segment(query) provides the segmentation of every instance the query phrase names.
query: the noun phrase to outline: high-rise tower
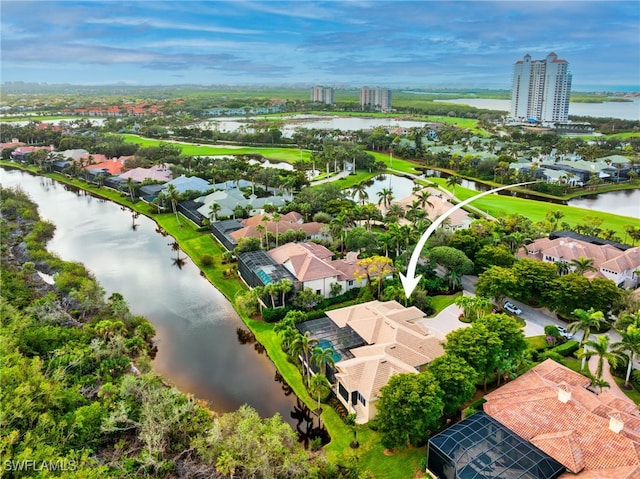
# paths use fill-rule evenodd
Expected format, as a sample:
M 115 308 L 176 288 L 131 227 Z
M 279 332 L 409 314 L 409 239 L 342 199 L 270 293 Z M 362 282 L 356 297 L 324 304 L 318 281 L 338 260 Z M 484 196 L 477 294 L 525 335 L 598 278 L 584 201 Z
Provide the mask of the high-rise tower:
M 514 63 L 511 99 L 511 117 L 516 119 L 555 123 L 568 121 L 569 103 L 572 77 L 568 69 L 569 63 L 565 60 L 559 59 L 555 53 L 551 53 L 543 60 L 531 60 L 531 56 L 527 54 L 524 59 Z

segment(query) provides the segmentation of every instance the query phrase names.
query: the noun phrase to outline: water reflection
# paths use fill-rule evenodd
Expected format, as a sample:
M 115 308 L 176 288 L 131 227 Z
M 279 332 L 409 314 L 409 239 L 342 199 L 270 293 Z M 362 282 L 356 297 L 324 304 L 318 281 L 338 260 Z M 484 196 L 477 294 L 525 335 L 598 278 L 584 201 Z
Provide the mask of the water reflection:
M 290 416 L 298 406 L 295 395 L 287 395 L 282 383 L 274 381 L 276 369 L 268 357 L 255 342 L 243 347 L 238 341 L 237 328 L 244 328 L 244 324 L 226 298 L 200 275 L 200 271 L 184 253 L 172 250 L 174 241 L 155 222 L 144 216 L 132 217 L 132 212 L 108 201 L 100 200 L 74 187 L 63 187 L 54 181 L 15 170 L 0 169 L 2 185 L 6 187 L 20 186 L 38 204 L 40 215 L 56 225 L 55 235 L 47 247 L 65 260 L 82 262 L 100 282 L 108 295 L 119 291 L 129 304 L 133 313 L 146 316 L 155 325 L 158 350 L 154 363 L 154 370 L 180 389 L 206 401 L 217 412 L 233 411 L 243 404 L 253 406 L 263 418 L 278 413 L 295 428 L 299 420 Z M 182 265 L 180 270 L 173 263 L 178 257 Z
M 391 189 L 395 200 L 399 200 L 404 198 L 410 196 L 415 185 L 414 181 L 411 179 L 395 175 L 382 174 L 384 175 L 379 175 L 365 183 L 367 187 L 366 192 L 369 198 L 369 202 L 377 204 L 379 199 L 378 193 L 382 192 L 383 189 Z

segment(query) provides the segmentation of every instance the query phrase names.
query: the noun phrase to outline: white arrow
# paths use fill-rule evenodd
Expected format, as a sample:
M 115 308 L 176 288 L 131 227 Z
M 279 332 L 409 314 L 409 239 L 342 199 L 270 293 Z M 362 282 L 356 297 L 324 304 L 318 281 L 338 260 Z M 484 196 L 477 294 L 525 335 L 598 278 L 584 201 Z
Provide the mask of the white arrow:
M 441 215 L 432 223 L 421 237 L 412 253 L 407 270 L 407 275 L 400 273 L 400 278 L 407 298 L 409 298 L 415 288 L 421 279 L 421 275 L 415 277 L 415 272 L 420 254 L 428 239 L 431 235 L 444 220 L 457 210 L 458 210 L 475 200 L 489 194 L 513 187 L 536 183 L 536 181 L 520 183 L 504 186 L 486 191 L 465 200 L 457 204 Z

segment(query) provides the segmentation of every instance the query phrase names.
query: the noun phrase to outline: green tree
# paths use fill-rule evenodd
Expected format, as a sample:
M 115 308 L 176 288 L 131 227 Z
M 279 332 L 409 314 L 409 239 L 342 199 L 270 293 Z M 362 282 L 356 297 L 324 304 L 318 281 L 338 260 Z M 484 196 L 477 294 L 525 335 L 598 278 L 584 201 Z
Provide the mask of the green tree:
M 311 394 L 317 397 L 317 411 L 319 417 L 321 410 L 320 402 L 322 397 L 327 395 L 331 391 L 331 387 L 325 375 L 323 374 L 315 374 L 311 379 L 309 387 L 309 390 Z
M 593 356 L 598 356 L 598 361 L 595 373 L 595 378 L 602 378 L 604 360 L 607 360 L 613 367 L 617 366 L 620 355 L 616 350 L 611 348 L 610 337 L 609 335 L 601 335 L 596 337 L 596 340 L 589 340 L 584 343 L 586 347 L 591 348 L 592 349 L 584 349 L 580 355 L 583 360 L 587 360 Z
M 475 286 L 476 295 L 492 298 L 498 305 L 502 305 L 506 296 L 511 296 L 516 288 L 517 280 L 516 276 L 511 269 L 493 265 L 480 274 Z
M 180 194 L 177 189 L 173 184 L 169 184 L 167 188 L 166 195 L 167 199 L 171 202 L 173 212 L 179 225 L 181 225 L 181 223 L 178 215 L 177 206 L 180 199 Z
M 556 268 L 553 264 L 527 258 L 522 258 L 515 263 L 511 269 L 516 278 L 513 293 L 514 297 L 528 304 L 538 304 L 544 293 L 555 278 L 557 278 L 557 272 Z
M 447 353 L 462 358 L 476 371 L 483 382 L 485 393 L 486 391 L 489 378 L 495 371 L 502 356 L 502 350 L 503 344 L 498 333 L 489 330 L 485 324 L 475 321 L 470 327 L 457 329 L 447 334 L 446 341 L 443 346 Z
M 592 308 L 587 311 L 580 309 L 576 309 L 573 311 L 573 315 L 577 320 L 568 325 L 567 330 L 568 331 L 574 334 L 581 331 L 583 334 L 580 344 L 583 349 L 583 353 L 586 353 L 586 344 L 589 340 L 592 329 L 598 329 L 604 321 L 604 314 L 600 311 L 596 311 Z M 582 355 L 582 360 L 581 369 L 584 369 L 586 360 L 586 355 Z
M 492 304 L 487 298 L 480 296 L 471 296 L 463 295 L 457 297 L 454 302 L 458 306 L 463 309 L 463 313 L 465 317 L 470 323 L 477 319 L 481 318 L 491 310 Z
M 597 268 L 593 267 L 594 260 L 590 258 L 586 258 L 582 256 L 578 257 L 580 258 L 573 259 L 569 261 L 569 266 L 573 268 L 573 271 L 577 274 L 581 275 L 587 272 L 592 271 L 597 271 Z
M 318 366 L 322 375 L 326 376 L 327 366 L 333 369 L 334 365 L 334 356 L 335 352 L 333 348 L 330 347 L 326 348 L 316 347 L 312 349 L 311 362 Z
M 404 373 L 392 376 L 387 384 L 381 388 L 377 408 L 376 422 L 382 435 L 382 443 L 385 448 L 392 449 L 410 444 L 416 446 L 424 444 L 432 431 L 436 429 L 444 408 L 443 398 L 444 394 L 433 374 L 428 371 L 416 374 Z
M 491 266 L 499 266 L 509 268 L 516 262 L 515 257 L 509 248 L 503 245 L 485 245 L 476 254 L 474 263 L 477 273 L 481 273 Z
M 221 205 L 215 202 L 212 202 L 209 207 L 209 218 L 211 222 L 216 222 L 218 213 L 221 209 Z
M 312 338 L 309 331 L 305 331 L 305 334 L 298 334 L 296 338 L 291 342 L 290 351 L 293 356 L 298 355 L 302 356 L 303 362 L 302 366 L 304 372 L 306 369 L 307 383 L 308 388 L 310 385 L 310 355 L 312 350 L 316 347 L 318 340 L 314 338 Z
M 627 369 L 625 379 L 625 387 L 629 387 L 629 381 L 635 360 L 637 355 L 640 354 L 640 328 L 633 325 L 629 325 L 626 330 L 620 332 L 621 336 L 621 340 L 613 344 L 614 350 L 619 353 L 627 353 Z
M 455 415 L 459 407 L 469 401 L 473 396 L 476 390 L 476 384 L 478 377 L 477 372 L 462 358 L 449 354 L 445 354 L 431 361 L 428 367 L 428 371 L 432 373 L 444 393 L 443 397 L 444 409 L 443 411 L 446 416 L 451 417 Z
M 447 177 L 446 185 L 452 188 L 452 191 L 455 196 L 455 186 L 461 184 L 462 180 L 462 178 L 456 175 L 453 175 L 448 178 Z

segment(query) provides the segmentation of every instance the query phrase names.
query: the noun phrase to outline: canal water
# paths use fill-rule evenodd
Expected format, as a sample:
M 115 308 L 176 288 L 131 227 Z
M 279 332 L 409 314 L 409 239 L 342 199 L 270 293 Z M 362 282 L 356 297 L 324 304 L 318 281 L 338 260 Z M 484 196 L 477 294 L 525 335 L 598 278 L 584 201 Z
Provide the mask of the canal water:
M 56 233 L 47 247 L 63 259 L 81 262 L 91 271 L 107 293 L 120 292 L 128 302 L 133 313 L 147 317 L 155 326 L 157 333 L 158 353 L 154 361 L 154 370 L 185 392 L 207 401 L 210 407 L 217 412 L 229 412 L 246 403 L 254 408 L 265 418 L 277 413 L 300 432 L 305 432 L 309 424 L 308 412 L 303 412 L 296 397 L 286 385 L 280 382 L 274 365 L 255 341 L 228 300 L 200 274 L 199 269 L 181 252 L 177 252 L 184 261 L 176 261 L 178 255 L 172 248 L 173 239 L 156 231 L 157 225 L 147 217 L 133 215 L 132 211 L 114 203 L 96 198 L 81 190 L 75 191 L 50 179 L 14 170 L 0 169 L 0 183 L 5 187 L 21 187 L 38 205 L 41 217 L 56 224 Z

